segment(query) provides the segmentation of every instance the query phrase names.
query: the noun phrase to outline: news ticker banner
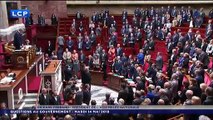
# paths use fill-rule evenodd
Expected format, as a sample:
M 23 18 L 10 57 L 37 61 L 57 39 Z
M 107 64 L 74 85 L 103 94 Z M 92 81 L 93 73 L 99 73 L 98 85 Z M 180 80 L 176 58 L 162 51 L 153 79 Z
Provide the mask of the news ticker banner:
M 137 113 L 144 114 L 213 114 L 213 106 L 170 106 L 172 105 L 164 106 L 154 106 L 150 105 L 146 106 L 118 106 L 115 105 L 111 106 L 39 106 L 35 109 L 24 109 L 10 110 L 8 109 L 4 110 L 0 110 L 0 114 L 131 114 L 139 114 Z

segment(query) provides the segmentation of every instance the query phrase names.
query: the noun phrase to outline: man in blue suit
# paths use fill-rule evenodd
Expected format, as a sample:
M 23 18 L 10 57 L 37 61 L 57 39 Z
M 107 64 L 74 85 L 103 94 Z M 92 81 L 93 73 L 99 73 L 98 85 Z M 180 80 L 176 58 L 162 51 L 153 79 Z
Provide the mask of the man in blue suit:
M 144 54 L 142 49 L 140 49 L 138 56 L 137 54 L 137 59 L 139 64 L 144 65 Z
M 71 37 L 70 35 L 67 41 L 67 47 L 69 51 L 72 51 L 73 49 L 74 42 L 71 38 Z

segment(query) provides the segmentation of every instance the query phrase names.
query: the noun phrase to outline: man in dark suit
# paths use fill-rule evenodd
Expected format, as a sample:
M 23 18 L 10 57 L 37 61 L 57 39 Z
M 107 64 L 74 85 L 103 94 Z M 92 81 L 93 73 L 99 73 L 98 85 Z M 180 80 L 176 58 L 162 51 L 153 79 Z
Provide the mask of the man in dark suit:
M 193 37 L 192 30 L 190 29 L 185 36 L 185 40 L 188 41 L 192 41 Z
M 71 51 L 73 50 L 74 41 L 72 39 L 70 35 L 66 43 L 67 45 L 68 50 Z
M 125 33 L 122 39 L 123 45 L 124 47 L 127 46 L 127 45 L 129 41 L 127 33 L 126 35 Z
M 92 43 L 88 36 L 85 38 L 84 44 L 85 42 L 84 46 L 87 51 L 89 51 L 91 48 Z
M 160 52 L 158 52 L 156 59 L 156 67 L 158 70 L 162 70 L 163 66 L 163 60 L 162 56 Z
M 51 24 L 53 25 L 57 25 L 58 22 L 55 14 L 52 14 L 51 19 Z
M 89 68 L 88 67 L 84 67 L 82 71 L 81 70 L 82 82 L 85 86 L 85 84 L 89 84 L 90 86 L 91 82 L 91 76 L 89 72 Z
M 76 87 L 76 91 L 75 100 L 75 104 L 78 105 L 82 105 L 83 101 L 83 92 L 79 90 L 79 87 Z
M 78 38 L 77 42 L 77 46 L 78 50 L 82 50 L 83 48 L 83 37 L 82 37 L 80 32 Z
M 154 38 L 151 38 L 149 44 L 149 50 L 154 50 L 155 44 L 154 40 L 152 39 Z
M 135 94 L 134 98 L 135 96 L 135 98 L 132 103 L 132 105 L 141 105 L 142 101 L 143 103 L 143 99 L 141 99 L 141 96 L 140 91 L 136 91 Z
M 120 44 L 117 44 L 116 53 L 116 55 L 121 57 L 123 53 L 123 50 L 120 46 Z
M 203 102 L 203 105 L 213 105 L 213 88 L 209 87 L 207 87 L 205 92 L 207 96 L 206 100 Z
M 134 48 L 135 44 L 135 38 L 133 33 L 131 33 L 129 39 L 129 43 L 130 47 Z
M 136 35 L 136 41 L 139 42 L 139 46 L 141 50 L 142 47 L 142 34 L 140 29 L 138 29 Z
M 68 65 L 65 67 L 64 73 L 64 77 L 65 81 L 69 82 L 68 81 L 72 78 L 72 64 Z
M 122 66 L 122 61 L 120 60 L 120 56 L 117 56 L 117 60 L 113 63 L 114 69 L 114 71 L 115 73 L 120 75 L 121 74 Z
M 119 99 L 123 99 L 125 103 L 127 101 L 128 93 L 126 86 L 126 84 L 121 84 L 121 90 L 119 91 L 117 101 L 119 101 Z
M 48 41 L 47 54 L 48 52 L 49 58 L 51 56 L 52 52 L 54 49 L 54 48 L 50 41 Z
M 107 55 L 104 49 L 102 50 L 102 54 L 99 55 L 101 55 L 100 58 L 101 62 L 103 63 L 107 61 Z
M 76 14 L 76 19 L 79 20 L 83 18 L 83 16 L 78 10 Z
M 79 61 L 82 63 L 84 63 L 86 59 L 86 57 L 82 50 L 81 49 L 79 57 Z
M 47 90 L 48 89 L 44 88 L 43 87 L 42 92 L 39 96 L 39 104 L 42 105 L 50 105 L 50 104 L 51 100 L 50 102 L 51 98 L 50 96 L 47 92 Z
M 22 34 L 20 30 L 18 30 L 15 32 L 13 44 L 14 44 L 16 50 L 22 49 L 21 48 L 21 47 L 23 43 L 23 38 Z
M 91 98 L 90 85 L 89 84 L 85 84 L 83 92 L 83 103 L 87 104 L 88 105 L 89 105 Z
M 198 55 L 198 60 L 202 62 L 203 64 L 204 69 L 207 69 L 210 61 L 209 62 L 209 58 L 207 54 L 207 53 L 198 48 L 197 51 L 196 51 L 199 56 Z
M 61 99 L 59 95 L 58 96 L 57 91 L 54 91 L 53 95 L 51 99 L 51 105 L 61 105 Z
M 91 33 L 89 37 L 90 40 L 92 45 L 96 45 L 96 36 L 94 32 L 95 31 L 91 31 Z
M 177 31 L 174 31 L 172 38 L 172 42 L 174 43 L 174 47 L 176 47 L 179 39 L 179 35 Z

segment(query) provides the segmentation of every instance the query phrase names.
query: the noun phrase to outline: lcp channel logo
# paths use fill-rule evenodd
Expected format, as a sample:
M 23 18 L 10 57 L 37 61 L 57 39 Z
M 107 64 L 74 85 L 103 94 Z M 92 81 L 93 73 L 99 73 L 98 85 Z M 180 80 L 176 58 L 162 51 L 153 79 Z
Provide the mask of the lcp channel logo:
M 28 10 L 10 10 L 10 17 L 13 18 L 26 18 L 30 17 L 30 11 Z

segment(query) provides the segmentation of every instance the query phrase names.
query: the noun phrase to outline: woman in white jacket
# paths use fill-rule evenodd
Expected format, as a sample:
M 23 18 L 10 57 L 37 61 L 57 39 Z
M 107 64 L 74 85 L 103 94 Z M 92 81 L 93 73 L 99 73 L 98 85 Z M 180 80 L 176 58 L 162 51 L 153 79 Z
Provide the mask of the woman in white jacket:
M 213 55 L 213 38 L 208 45 L 206 49 L 206 53 L 211 56 Z

